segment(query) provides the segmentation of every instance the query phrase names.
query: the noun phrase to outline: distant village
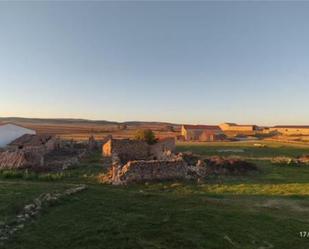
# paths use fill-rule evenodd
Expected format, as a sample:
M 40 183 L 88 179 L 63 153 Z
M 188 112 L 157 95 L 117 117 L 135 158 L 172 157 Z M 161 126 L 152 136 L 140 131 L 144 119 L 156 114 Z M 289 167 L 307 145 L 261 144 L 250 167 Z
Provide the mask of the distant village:
M 181 134 L 178 138 L 178 140 L 191 141 L 209 142 L 214 141 L 222 141 L 227 139 L 228 137 L 240 140 L 243 139 L 251 139 L 255 136 L 263 137 L 280 135 L 285 136 L 303 136 L 309 135 L 309 126 L 299 126 L 295 125 L 291 126 L 287 125 L 287 126 L 280 125 L 271 127 L 265 127 L 254 125 L 241 125 L 234 123 L 223 123 L 219 125 L 182 125 L 181 130 Z
M 228 139 L 235 139 L 239 140 L 246 139 L 252 139 L 257 136 L 260 138 L 272 136 L 309 136 L 309 126 L 289 125 L 278 125 L 270 127 L 249 124 L 223 123 L 219 125 L 197 125 L 185 124 L 181 125 L 180 132 L 175 132 L 174 136 L 177 141 L 198 141 L 202 142 L 221 141 Z M 24 144 L 35 144 L 46 141 L 52 138 L 50 134 L 38 132 L 36 130 L 17 123 L 5 122 L 0 123 L 0 148 L 11 148 L 21 146 Z M 39 134 L 41 137 L 34 136 Z
M 114 138 L 111 133 L 99 139 L 90 134 L 87 141 L 69 140 L 61 138 L 55 134 L 39 133 L 35 130 L 16 123 L 1 123 L 0 128 L 0 169 L 28 169 L 36 171 L 62 171 L 76 166 L 85 158 L 95 152 L 101 154 L 103 164 L 107 164 L 108 173 L 102 178 L 103 182 L 114 184 L 125 184 L 149 180 L 180 179 L 203 179 L 209 172 L 205 171 L 204 161 L 195 158 L 191 154 L 177 153 L 175 149 L 175 142 L 208 142 L 257 140 L 271 137 L 290 136 L 304 136 L 309 135 L 309 126 L 286 126 L 260 127 L 256 125 L 241 125 L 233 123 L 223 123 L 219 125 L 181 125 L 181 129 L 176 131 L 172 129 L 173 136 L 160 138 L 153 137 L 152 143 L 146 140 L 135 138 Z M 210 160 L 207 164 L 222 165 L 222 169 L 229 164 L 238 165 L 241 171 L 249 169 L 256 170 L 253 166 L 244 161 L 216 158 Z M 138 128 L 138 131 L 148 131 Z M 153 131 L 149 130 L 152 135 Z

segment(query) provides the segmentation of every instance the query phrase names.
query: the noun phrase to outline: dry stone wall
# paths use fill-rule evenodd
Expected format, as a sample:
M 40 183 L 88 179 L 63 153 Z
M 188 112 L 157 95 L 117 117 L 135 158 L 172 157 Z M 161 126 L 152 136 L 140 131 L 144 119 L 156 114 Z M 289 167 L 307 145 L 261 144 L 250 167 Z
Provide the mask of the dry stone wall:
M 161 160 L 165 160 L 168 159 L 175 150 L 175 139 L 173 138 L 167 138 L 165 139 L 159 140 L 156 144 L 152 145 L 149 146 L 149 152 L 153 159 Z
M 111 139 L 104 144 L 102 150 L 104 156 L 110 157 L 116 154 L 121 158 L 128 159 L 123 161 L 134 160 L 142 160 L 150 158 L 150 157 L 154 159 L 161 160 L 166 159 L 166 152 L 171 152 L 171 153 L 175 151 L 175 138 L 167 138 L 165 139 L 159 140 L 156 144 L 150 145 L 143 141 L 126 139 Z
M 43 157 L 41 154 L 29 152 L 21 151 L 7 151 L 3 152 L 0 152 L 0 169 L 13 169 L 30 168 L 36 166 L 41 166 L 44 162 Z
M 136 182 L 150 181 L 159 180 L 178 179 L 182 179 L 186 178 L 187 172 L 187 164 L 183 160 L 179 159 L 180 160 L 169 160 L 171 161 L 163 160 L 164 161 L 158 160 L 151 160 L 147 161 L 143 160 L 135 161 L 130 161 L 123 166 L 119 165 L 113 165 L 112 174 L 112 182 L 115 184 L 126 184 Z
M 108 142 L 103 145 L 103 155 L 106 156 L 111 156 L 115 154 L 117 154 L 123 162 L 126 162 L 130 160 L 140 160 L 147 159 L 149 154 L 149 150 L 148 145 L 146 142 L 142 141 L 126 139 L 110 139 Z
M 154 181 L 158 180 L 179 179 L 187 178 L 188 174 L 188 165 L 184 160 L 173 153 L 175 150 L 175 138 L 166 138 L 168 139 L 159 140 L 155 145 L 149 145 L 143 141 L 124 139 L 111 139 L 103 145 L 103 155 L 112 158 L 112 164 L 109 173 L 105 176 L 103 180 L 114 184 L 128 184 L 133 182 Z
M 74 142 L 68 146 L 65 142 L 60 143 L 60 140 L 54 137 L 48 141 L 44 144 L 40 145 L 29 145 L 25 146 L 21 149 L 15 148 L 12 147 L 0 152 L 0 169 L 27 169 L 36 170 L 43 171 L 41 170 L 48 171 L 53 170 L 57 171 L 61 170 L 66 169 L 79 163 L 80 159 L 81 159 L 87 155 L 90 149 L 88 145 L 83 145 L 81 149 L 74 148 Z

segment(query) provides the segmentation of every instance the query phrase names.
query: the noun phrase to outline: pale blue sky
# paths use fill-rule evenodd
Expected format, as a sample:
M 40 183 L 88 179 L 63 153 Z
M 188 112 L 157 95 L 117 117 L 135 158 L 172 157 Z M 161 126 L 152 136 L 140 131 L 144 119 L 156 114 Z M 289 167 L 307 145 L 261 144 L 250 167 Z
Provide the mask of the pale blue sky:
M 294 2 L 40 2 L 0 2 L 0 116 L 55 117 L 68 117 L 112 120 L 123 121 L 127 120 L 166 121 L 184 123 L 207 123 L 212 124 L 228 121 L 243 123 L 272 124 L 309 124 L 309 2 Z

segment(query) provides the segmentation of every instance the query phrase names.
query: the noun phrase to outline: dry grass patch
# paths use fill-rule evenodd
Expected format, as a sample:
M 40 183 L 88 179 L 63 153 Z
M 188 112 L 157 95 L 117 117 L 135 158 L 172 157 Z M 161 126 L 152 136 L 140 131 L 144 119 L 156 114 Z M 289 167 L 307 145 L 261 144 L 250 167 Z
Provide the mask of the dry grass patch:
M 278 196 L 289 196 L 296 195 L 305 196 L 309 196 L 309 183 L 291 183 L 289 184 L 233 184 L 229 185 L 221 184 L 213 184 L 215 185 L 205 184 L 201 185 L 198 189 L 203 192 L 207 193 L 222 194 L 227 194 L 250 195 L 255 195 Z

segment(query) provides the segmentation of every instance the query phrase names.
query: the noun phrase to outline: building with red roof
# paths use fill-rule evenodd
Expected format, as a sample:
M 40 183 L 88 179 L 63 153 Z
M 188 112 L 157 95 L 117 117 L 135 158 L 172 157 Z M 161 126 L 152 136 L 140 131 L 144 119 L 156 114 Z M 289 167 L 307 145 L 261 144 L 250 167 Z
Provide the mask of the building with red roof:
M 235 123 L 223 123 L 219 125 L 222 130 L 225 131 L 242 132 L 253 132 L 257 130 L 257 126 L 255 125 L 249 125 L 251 124 L 245 125 L 239 125 Z
M 181 132 L 182 135 L 185 141 L 215 141 L 222 140 L 224 139 L 224 135 L 222 131 L 219 126 L 211 125 L 182 125 Z

